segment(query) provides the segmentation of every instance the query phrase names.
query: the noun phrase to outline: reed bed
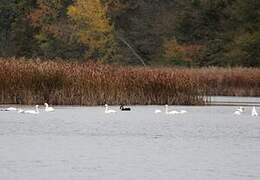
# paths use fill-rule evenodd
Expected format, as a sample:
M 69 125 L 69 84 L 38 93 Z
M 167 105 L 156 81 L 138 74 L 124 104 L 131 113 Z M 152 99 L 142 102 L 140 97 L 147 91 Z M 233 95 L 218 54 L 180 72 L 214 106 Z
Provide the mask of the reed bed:
M 231 69 L 206 68 L 202 69 L 153 68 L 129 67 L 114 66 L 88 62 L 89 63 L 75 63 L 60 61 L 49 61 L 18 59 L 0 59 L 0 104 L 40 104 L 46 102 L 51 104 L 68 105 L 85 105 L 120 104 L 129 104 L 133 105 L 140 104 L 144 105 L 155 104 L 166 104 L 187 105 L 204 104 L 206 95 L 242 95 L 259 96 L 260 78 L 260 69 L 245 69 L 241 68 Z

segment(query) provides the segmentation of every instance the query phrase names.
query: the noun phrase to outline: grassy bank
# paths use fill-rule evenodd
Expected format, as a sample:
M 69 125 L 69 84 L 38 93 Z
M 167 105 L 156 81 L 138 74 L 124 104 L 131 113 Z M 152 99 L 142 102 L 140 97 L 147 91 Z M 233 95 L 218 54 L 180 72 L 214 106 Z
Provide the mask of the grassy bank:
M 0 59 L 0 104 L 14 103 L 23 104 L 40 104 L 44 102 L 49 102 L 50 104 L 71 105 L 99 105 L 107 103 L 110 104 L 174 104 L 203 104 L 203 97 L 206 95 L 241 95 L 260 96 L 260 69 L 217 69 L 213 68 L 199 69 L 183 69 L 161 68 L 145 68 L 123 67 L 113 66 L 91 63 L 86 63 L 82 64 L 76 63 L 59 62 L 30 60 Z

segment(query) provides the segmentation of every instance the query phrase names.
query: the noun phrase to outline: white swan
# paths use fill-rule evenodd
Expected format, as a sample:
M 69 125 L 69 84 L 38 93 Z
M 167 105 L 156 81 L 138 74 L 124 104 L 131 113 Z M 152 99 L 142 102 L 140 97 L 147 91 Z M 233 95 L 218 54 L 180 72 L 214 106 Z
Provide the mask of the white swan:
M 18 113 L 24 113 L 24 110 L 20 108 L 20 109 L 17 110 Z
M 162 113 L 162 110 L 156 109 L 154 112 L 155 114 Z
M 256 110 L 256 107 L 254 106 L 251 113 L 252 116 L 258 116 L 258 114 Z
M 116 111 L 112 109 L 109 109 L 107 104 L 105 104 L 105 113 L 108 113 L 106 114 L 111 113 L 116 113 Z
M 236 110 L 233 114 L 236 115 L 241 115 L 241 111 Z
M 240 107 L 237 109 L 236 110 L 233 114 L 236 115 L 242 115 L 240 114 L 244 112 L 244 107 Z
M 55 109 L 52 107 L 48 107 L 50 106 L 46 103 L 44 103 L 45 107 L 45 111 L 48 112 L 53 112 Z
M 5 110 L 10 111 L 16 111 L 17 109 L 18 108 L 10 107 Z
M 17 109 L 18 108 L 10 107 L 9 108 L 5 108 L 0 110 L 1 111 L 16 111 Z
M 184 114 L 188 112 L 185 110 L 180 110 L 179 114 L 180 112 L 180 114 Z
M 35 110 L 25 110 L 20 113 L 29 114 L 39 114 L 40 113 L 38 107 L 40 106 L 36 105 L 35 108 Z
M 169 111 L 168 109 L 168 105 L 166 103 L 165 108 L 165 113 L 168 114 L 179 114 L 180 112 L 173 110 L 174 111 Z

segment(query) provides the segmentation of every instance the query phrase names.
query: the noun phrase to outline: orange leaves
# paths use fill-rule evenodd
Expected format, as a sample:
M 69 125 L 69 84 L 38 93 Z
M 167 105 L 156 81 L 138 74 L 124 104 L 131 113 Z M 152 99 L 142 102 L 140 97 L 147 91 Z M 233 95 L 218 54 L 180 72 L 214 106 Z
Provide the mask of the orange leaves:
M 166 41 L 164 44 L 164 56 L 167 58 L 172 58 L 185 61 L 190 61 L 194 60 L 194 58 L 198 55 L 200 50 L 202 47 L 202 45 L 196 44 L 180 44 L 175 40 L 177 39 L 173 39 Z

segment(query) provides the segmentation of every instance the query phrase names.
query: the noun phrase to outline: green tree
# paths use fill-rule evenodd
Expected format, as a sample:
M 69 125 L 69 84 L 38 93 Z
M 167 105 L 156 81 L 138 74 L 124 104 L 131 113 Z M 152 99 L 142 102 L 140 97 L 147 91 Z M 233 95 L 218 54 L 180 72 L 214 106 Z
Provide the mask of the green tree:
M 0 56 L 6 56 L 4 57 L 13 56 L 27 56 L 25 57 L 31 56 L 35 43 L 33 37 L 34 29 L 30 25 L 28 21 L 27 16 L 35 5 L 35 0 L 22 0 L 18 1 L 14 0 L 6 1 L 1 0 L 0 7 Z
M 205 41 L 205 47 L 201 52 L 200 57 L 198 60 L 198 64 L 201 66 L 215 65 L 216 66 L 259 66 L 259 29 L 260 25 L 259 22 L 260 2 L 253 0 L 232 0 L 228 1 L 224 1 L 226 6 L 222 6 L 221 11 L 216 13 L 219 17 L 218 23 L 221 28 L 215 28 L 218 30 L 214 33 L 210 33 L 211 37 L 208 41 Z M 213 20 L 211 23 L 216 24 Z
M 72 0 L 37 0 L 37 4 L 36 8 L 32 11 L 28 17 L 30 21 L 33 26 L 37 31 L 34 35 L 35 41 L 36 39 L 38 50 L 34 53 L 38 56 L 46 58 L 55 58 L 59 57 L 60 58 L 69 59 L 74 58 L 79 59 L 83 58 L 85 49 L 83 45 L 79 42 L 74 34 L 74 28 L 72 23 L 68 20 L 67 15 L 67 10 L 68 6 L 72 4 Z
M 6 57 L 15 56 L 50 58 L 77 59 L 81 60 L 86 59 L 101 60 L 109 63 L 132 64 L 152 64 L 175 65 L 224 66 L 259 66 L 259 53 L 260 1 L 256 0 L 158 0 L 60 0 L 0 0 L 0 56 Z
M 260 25 L 260 2 L 253 0 L 236 0 L 230 9 L 231 14 L 230 19 L 228 22 L 228 29 L 227 36 L 231 37 L 227 42 L 226 53 L 225 53 L 227 60 L 235 65 L 250 66 L 260 66 L 260 33 L 259 29 Z

